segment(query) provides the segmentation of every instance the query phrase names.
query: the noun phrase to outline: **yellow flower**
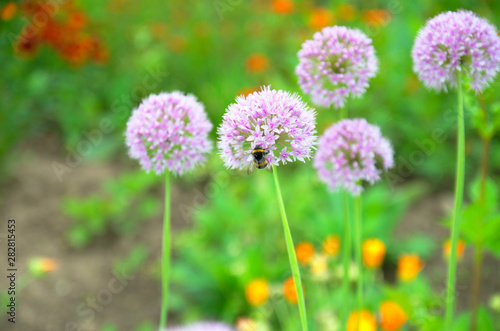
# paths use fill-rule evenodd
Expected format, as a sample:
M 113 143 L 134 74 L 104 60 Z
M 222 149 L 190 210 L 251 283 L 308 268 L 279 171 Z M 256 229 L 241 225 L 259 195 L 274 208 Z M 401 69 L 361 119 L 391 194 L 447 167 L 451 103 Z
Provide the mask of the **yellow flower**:
M 310 262 L 310 266 L 312 275 L 318 280 L 323 279 L 327 276 L 328 265 L 326 256 L 322 254 L 317 254 L 315 255 L 314 255 Z
M 370 238 L 372 239 L 367 239 L 363 242 L 362 247 L 362 254 L 364 265 L 368 268 L 374 269 L 380 267 L 384 259 L 386 251 L 386 247 L 384 243 L 380 240 L 375 238 Z
M 340 249 L 340 239 L 338 235 L 331 234 L 324 241 L 322 245 L 323 252 L 330 256 L 336 256 L 338 253 Z
M 394 331 L 398 330 L 405 324 L 408 319 L 407 315 L 404 311 L 396 302 L 388 301 L 384 301 L 380 306 L 379 310 L 381 319 L 380 325 L 382 330 L 389 331 Z
M 304 265 L 307 265 L 313 256 L 315 251 L 314 247 L 311 243 L 307 242 L 302 242 L 302 243 L 297 244 L 295 249 L 298 262 Z
M 457 248 L 456 255 L 459 260 L 463 255 L 465 248 L 465 243 L 463 240 L 459 239 L 457 243 Z M 448 260 L 451 254 L 451 240 L 449 239 L 444 243 L 443 248 L 443 255 L 445 256 Z
M 260 279 L 255 279 L 249 283 L 246 287 L 245 292 L 247 300 L 250 304 L 254 306 L 258 306 L 264 304 L 267 300 L 269 296 L 269 287 L 267 281 Z
M 415 254 L 407 255 L 409 254 L 404 254 L 398 258 L 398 277 L 403 281 L 410 281 L 414 279 L 422 269 L 424 265 L 420 258 Z
M 377 329 L 375 316 L 367 310 L 362 310 L 358 313 L 357 311 L 353 311 L 348 318 L 346 330 L 349 331 L 375 331 Z M 359 322 L 359 328 L 357 327 Z

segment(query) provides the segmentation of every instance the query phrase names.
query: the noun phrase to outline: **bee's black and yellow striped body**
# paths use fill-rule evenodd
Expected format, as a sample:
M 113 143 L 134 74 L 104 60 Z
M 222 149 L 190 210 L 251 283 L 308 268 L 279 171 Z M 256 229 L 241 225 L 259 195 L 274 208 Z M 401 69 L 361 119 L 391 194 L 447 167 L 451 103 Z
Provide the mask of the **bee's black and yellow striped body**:
M 254 165 L 259 169 L 263 169 L 267 167 L 268 163 L 265 157 L 267 155 L 266 151 L 259 146 L 255 146 L 257 147 L 252 151 L 253 161 Z
M 248 169 L 248 173 L 250 174 L 253 170 L 254 168 L 261 169 L 266 169 L 271 172 L 272 172 L 272 168 L 269 164 L 266 158 L 268 152 L 259 145 L 258 145 L 252 150 L 251 154 L 253 158 L 253 166 L 251 165 Z

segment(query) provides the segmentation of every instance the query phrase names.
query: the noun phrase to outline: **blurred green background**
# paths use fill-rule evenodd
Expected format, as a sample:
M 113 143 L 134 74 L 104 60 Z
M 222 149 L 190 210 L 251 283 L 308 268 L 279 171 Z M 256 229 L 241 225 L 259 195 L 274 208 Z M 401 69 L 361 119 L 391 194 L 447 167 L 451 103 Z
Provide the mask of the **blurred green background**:
M 63 190 L 56 194 L 58 213 L 64 216 L 64 226 L 53 234 L 67 255 L 84 254 L 103 241 L 114 243 L 122 236 L 123 253 L 109 258 L 123 269 L 142 275 L 150 288 L 159 287 L 158 253 L 160 244 L 140 234 L 146 223 L 157 221 L 162 209 L 161 179 L 141 172 L 135 162 L 128 159 L 123 134 L 129 114 L 147 94 L 178 90 L 194 94 L 204 105 L 211 121 L 218 127 L 225 109 L 237 96 L 268 86 L 301 94 L 294 71 L 300 45 L 322 27 L 337 24 L 360 29 L 373 39 L 380 68 L 364 97 L 349 101 L 349 117 L 365 117 L 370 123 L 377 124 L 396 149 L 396 166 L 375 188 L 367 190 L 365 212 L 367 220 L 364 237 L 378 237 L 388 245 L 385 280 L 391 282 L 399 253 L 414 252 L 427 259 L 440 260 L 441 243 L 422 229 L 403 238 L 394 237 L 394 231 L 411 205 L 423 198 L 454 190 L 456 93 L 436 93 L 425 89 L 412 70 L 411 50 L 415 36 L 428 19 L 446 10 L 468 9 L 500 26 L 500 1 L 319 1 L 221 0 L 199 1 L 68 0 L 64 1 L 5 1 L 1 2 L 0 59 L 2 66 L 0 85 L 0 184 L 3 189 L 2 207 L 13 201 L 6 197 L 19 181 L 35 180 L 19 170 L 37 166 L 37 156 L 47 151 L 50 172 L 38 175 L 56 178 L 53 185 L 68 185 L 70 176 L 78 176 L 78 168 L 96 164 L 108 164 L 110 170 L 104 178 L 94 179 L 86 190 Z M 172 310 L 173 322 L 207 318 L 236 322 L 237 317 L 255 313 L 245 300 L 244 287 L 252 279 L 261 277 L 281 283 L 287 274 L 287 259 L 270 178 L 260 173 L 248 178 L 234 171 L 225 171 L 215 151 L 206 167 L 176 181 L 177 225 Z M 341 209 L 336 194 L 329 194 L 316 178 L 310 163 L 283 166 L 284 192 L 296 241 L 311 241 L 317 246 L 330 233 L 342 234 Z M 480 128 L 494 127 L 489 156 L 489 174 L 493 193 L 500 177 L 500 142 L 497 131 L 500 120 L 500 77 L 479 96 L 467 96 L 466 188 L 478 174 L 484 149 Z M 97 316 L 95 329 L 149 330 L 157 311 L 128 323 L 106 314 Z M 385 293 L 398 298 L 403 293 L 419 293 L 426 309 L 435 309 L 432 286 L 423 281 L 412 288 L 374 290 L 372 306 L 376 306 Z M 338 118 L 334 110 L 317 108 L 319 134 Z M 434 316 L 428 322 L 411 324 L 407 330 L 437 330 Z M 429 222 L 446 224 L 446 215 L 437 211 Z M 412 302 L 403 302 L 413 318 L 421 313 Z M 437 131 L 444 135 L 443 141 L 434 141 L 432 134 Z M 493 321 L 494 314 L 489 307 L 484 320 Z M 195 195 L 215 185 L 215 193 Z M 216 180 L 218 175 L 228 179 L 222 184 Z M 464 300 L 459 308 L 465 311 L 468 303 Z M 272 325 L 277 321 L 263 313 Z M 73 315 L 63 315 L 58 324 Z M 78 294 L 75 303 L 86 295 Z M 483 109 L 490 117 L 482 118 Z M 491 251 L 498 254 L 498 244 Z M 210 135 L 216 140 L 216 129 Z M 498 281 L 493 288 L 500 291 Z

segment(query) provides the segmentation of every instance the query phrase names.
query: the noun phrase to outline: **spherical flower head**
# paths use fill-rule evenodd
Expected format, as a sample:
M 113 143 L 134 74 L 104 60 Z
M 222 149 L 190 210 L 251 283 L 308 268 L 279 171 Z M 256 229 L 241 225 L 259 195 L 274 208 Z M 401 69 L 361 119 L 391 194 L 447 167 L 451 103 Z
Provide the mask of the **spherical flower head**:
M 365 240 L 362 245 L 362 256 L 364 265 L 368 268 L 373 269 L 380 267 L 384 259 L 386 251 L 386 247 L 384 243 L 380 240 L 376 238 L 371 238 Z
M 197 323 L 182 327 L 171 328 L 164 330 L 167 331 L 235 331 L 234 329 L 224 324 L 216 322 L 201 322 Z
M 389 141 L 382 136 L 379 127 L 370 124 L 364 119 L 346 119 L 333 124 L 319 139 L 318 148 L 314 160 L 314 166 L 317 170 L 319 178 L 333 191 L 339 188 L 343 188 L 349 191 L 354 195 L 359 195 L 363 189 L 362 182 L 367 182 L 372 184 L 380 179 L 381 173 L 394 166 L 393 150 Z
M 227 168 L 234 169 L 242 169 L 253 166 L 252 150 L 259 146 L 266 151 L 266 160 L 269 166 L 275 166 L 297 160 L 304 161 L 311 157 L 311 151 L 316 141 L 315 118 L 315 112 L 302 101 L 298 95 L 282 91 L 271 90 L 268 86 L 261 91 L 253 93 L 246 97 L 238 96 L 235 104 L 231 104 L 223 117 L 223 121 L 218 130 L 219 139 L 218 146 L 221 156 Z
M 440 14 L 428 21 L 424 28 L 420 30 L 414 44 L 412 55 L 415 71 L 419 77 L 428 88 L 447 91 L 447 86 L 457 86 L 456 72 L 463 70 L 470 78 L 471 88 L 478 92 L 485 88 L 493 79 L 497 73 L 500 60 L 500 38 L 497 34 L 497 29 L 486 20 L 478 17 L 473 12 L 461 10 L 457 12 L 447 12 Z
M 163 93 L 156 95 L 151 95 L 142 101 L 138 108 L 134 110 L 128 122 L 125 134 L 130 157 L 138 160 L 142 168 L 148 172 L 153 171 L 160 175 L 166 169 L 175 174 L 180 175 L 194 168 L 205 161 L 207 154 L 212 150 L 212 144 L 207 137 L 213 126 L 209 120 L 202 104 L 192 95 L 186 95 L 177 91 L 169 93 Z
M 378 69 L 378 62 L 371 39 L 357 29 L 352 29 L 341 26 L 324 27 L 313 35 L 313 39 L 304 42 L 301 49 L 298 53 L 299 63 L 295 71 L 299 79 L 299 85 L 304 92 L 310 95 L 314 104 L 325 107 L 335 106 L 337 108 L 343 107 L 346 99 L 350 96 L 359 97 L 364 93 L 369 86 L 368 82 L 370 78 L 374 77 Z
M 400 329 L 404 325 L 408 319 L 408 316 L 398 303 L 391 301 L 383 301 L 379 308 L 380 314 L 380 325 L 382 330 L 387 331 L 396 331 Z
M 255 279 L 248 284 L 245 289 L 245 293 L 247 300 L 251 305 L 255 306 L 259 306 L 263 304 L 267 301 L 270 292 L 268 282 L 262 279 Z

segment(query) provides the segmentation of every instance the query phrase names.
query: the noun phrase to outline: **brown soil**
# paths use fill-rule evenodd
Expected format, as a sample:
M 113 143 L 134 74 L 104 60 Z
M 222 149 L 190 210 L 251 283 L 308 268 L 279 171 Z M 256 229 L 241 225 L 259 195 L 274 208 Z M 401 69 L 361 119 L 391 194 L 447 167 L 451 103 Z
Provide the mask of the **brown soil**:
M 151 267 L 159 257 L 161 238 L 161 214 L 143 225 L 140 231 L 134 235 L 122 236 L 110 235 L 100 238 L 87 248 L 79 250 L 70 247 L 65 239 L 65 233 L 72 221 L 62 213 L 60 198 L 68 196 L 85 196 L 97 189 L 104 179 L 117 176 L 124 171 L 123 165 L 114 163 L 85 163 L 66 176 L 61 184 L 55 176 L 51 165 L 53 161 L 63 162 L 65 155 L 63 149 L 53 139 L 44 139 L 38 142 L 25 145 L 16 160 L 16 167 L 8 181 L 0 186 L 2 197 L 0 204 L 2 219 L 0 233 L 0 252 L 6 252 L 5 223 L 8 218 L 16 218 L 18 287 L 25 283 L 25 287 L 18 297 L 18 307 L 15 325 L 7 322 L 2 308 L 1 330 L 44 331 L 87 330 L 99 330 L 105 322 L 112 322 L 122 331 L 132 330 L 147 319 L 155 324 L 159 314 L 159 302 L 160 298 L 159 283 L 151 277 Z M 451 207 L 452 201 L 450 194 L 444 193 L 425 197 L 412 206 L 397 230 L 397 234 L 404 237 L 416 231 L 428 234 L 440 242 L 448 235 L 448 231 L 435 222 Z M 123 287 L 110 297 L 100 297 L 110 302 L 93 310 L 94 316 L 87 315 L 82 319 L 77 312 L 77 308 L 111 287 L 110 283 L 116 276 L 112 273 L 113 263 L 117 257 L 124 257 L 134 245 L 139 242 L 147 244 L 151 252 L 146 265 L 129 280 L 122 280 Z M 54 257 L 60 265 L 57 271 L 42 279 L 31 280 L 26 277 L 27 262 L 31 257 Z M 482 301 L 486 303 L 491 293 L 500 292 L 500 282 L 498 278 L 499 262 L 488 255 L 484 264 Z M 459 304 L 463 308 L 468 306 L 472 249 L 467 249 L 458 279 L 460 295 Z M 447 267 L 438 253 L 427 265 L 423 272 L 433 279 L 443 279 Z M 190 204 L 194 197 L 194 188 L 173 186 L 172 198 Z M 175 228 L 184 225 L 178 210 L 173 209 L 172 216 Z M 0 289 L 8 288 L 6 277 L 2 276 L 0 280 Z M 0 266 L 3 275 L 6 271 L 6 259 L 2 256 Z M 436 289 L 444 288 L 443 283 L 435 283 Z M 78 323 L 80 328 L 70 328 L 72 322 Z M 112 288 L 121 287 L 118 281 Z

